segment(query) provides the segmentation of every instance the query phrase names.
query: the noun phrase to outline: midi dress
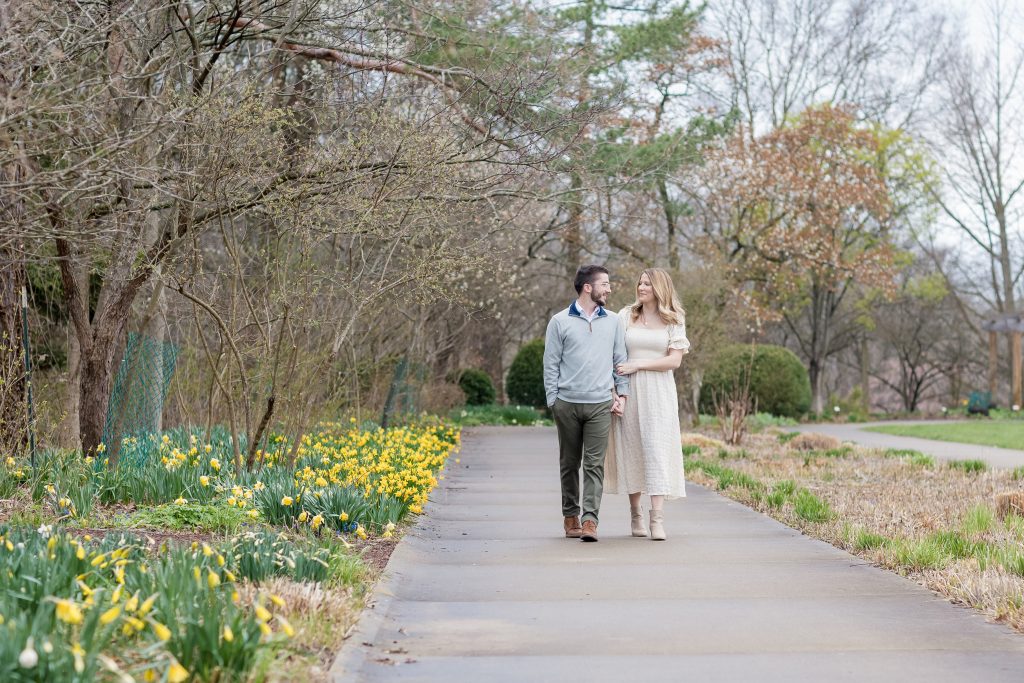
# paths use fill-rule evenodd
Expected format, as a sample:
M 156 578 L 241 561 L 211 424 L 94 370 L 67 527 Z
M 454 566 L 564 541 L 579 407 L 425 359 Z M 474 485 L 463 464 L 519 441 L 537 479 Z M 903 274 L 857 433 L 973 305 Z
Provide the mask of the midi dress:
M 673 370 L 657 371 L 640 370 L 630 376 L 630 393 L 622 416 L 613 416 L 605 467 L 604 492 L 616 494 L 644 493 L 672 498 L 686 497 L 677 394 Z M 628 307 L 618 314 L 626 325 L 625 338 L 628 361 L 656 359 L 666 356 L 669 349 L 679 349 L 688 354 L 690 344 L 686 337 L 685 323 L 651 330 L 631 320 L 631 311 Z

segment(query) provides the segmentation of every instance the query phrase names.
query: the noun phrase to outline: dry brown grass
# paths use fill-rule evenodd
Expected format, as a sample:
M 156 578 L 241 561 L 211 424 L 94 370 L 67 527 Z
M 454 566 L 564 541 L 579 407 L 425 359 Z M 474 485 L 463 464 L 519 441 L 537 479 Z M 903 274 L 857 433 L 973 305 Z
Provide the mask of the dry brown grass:
M 1024 516 L 1024 491 L 1007 492 L 997 493 L 995 497 L 996 507 L 996 513 L 999 519 L 1004 519 L 1010 514 L 1015 514 L 1020 516 Z
M 832 436 L 811 432 L 802 433 L 790 440 L 788 444 L 790 448 L 801 451 L 822 450 L 827 450 L 839 448 L 841 444 L 840 440 Z
M 1024 578 L 1021 566 L 1014 567 L 1014 551 L 1024 555 L 1024 519 L 1011 514 L 1004 523 L 995 513 L 995 494 L 1010 492 L 1024 497 L 1024 482 L 1013 480 L 1011 471 L 999 470 L 971 473 L 939 463 L 929 467 L 906 457 L 887 457 L 883 451 L 856 447 L 840 458 L 822 453 L 841 444 L 816 440 L 816 448 L 803 451 L 781 445 L 775 433 L 751 434 L 745 445 L 746 457 L 721 459 L 718 449 L 702 449 L 702 459 L 751 476 L 767 487 L 761 492 L 737 486 L 727 488 L 723 493 L 807 533 L 886 568 L 899 572 L 958 603 L 970 605 L 993 619 L 1024 633 Z M 788 479 L 827 502 L 837 515 L 828 522 L 808 522 L 798 516 L 790 503 L 774 508 L 765 498 L 775 484 Z M 935 562 L 935 538 L 951 532 L 967 546 L 997 549 L 992 554 L 957 558 L 939 553 L 940 560 Z M 691 466 L 687 476 L 698 483 L 717 489 L 718 480 Z M 1009 555 L 1000 555 L 998 549 L 1009 549 Z
M 715 450 L 726 446 L 724 442 L 718 439 L 713 438 L 697 432 L 689 432 L 681 434 L 682 446 L 695 446 L 704 449 L 708 449 Z

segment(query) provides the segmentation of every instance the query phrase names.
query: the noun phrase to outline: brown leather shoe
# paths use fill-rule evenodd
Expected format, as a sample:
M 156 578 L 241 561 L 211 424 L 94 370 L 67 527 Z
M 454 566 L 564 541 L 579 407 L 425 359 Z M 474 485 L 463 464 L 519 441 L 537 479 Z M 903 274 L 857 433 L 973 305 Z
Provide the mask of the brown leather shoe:
M 578 516 L 568 516 L 564 518 L 563 522 L 566 538 L 580 538 L 583 532 Z
M 597 532 L 597 523 L 593 520 L 588 519 L 582 523 L 582 529 L 581 540 L 587 542 L 594 542 L 598 541 Z

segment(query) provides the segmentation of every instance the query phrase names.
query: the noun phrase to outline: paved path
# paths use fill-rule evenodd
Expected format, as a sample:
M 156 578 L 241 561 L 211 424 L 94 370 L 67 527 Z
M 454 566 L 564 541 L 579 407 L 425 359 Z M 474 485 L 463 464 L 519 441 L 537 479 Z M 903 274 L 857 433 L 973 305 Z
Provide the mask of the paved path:
M 739 504 L 693 485 L 686 500 L 672 501 L 666 507 L 667 543 L 628 537 L 628 505 L 625 496 L 605 496 L 598 544 L 562 538 L 557 473 L 556 438 L 552 428 L 477 428 L 465 434 L 460 466 L 451 461 L 446 479 L 434 493 L 427 512 L 397 547 L 369 608 L 332 669 L 336 681 L 560 681 L 616 682 L 651 680 L 678 681 L 1020 681 L 1024 667 L 1024 638 L 968 609 L 954 606 L 914 583 L 797 532 Z
M 791 429 L 808 432 L 816 432 L 833 436 L 842 440 L 874 448 L 889 448 L 912 449 L 931 455 L 940 460 L 954 460 L 977 459 L 985 461 L 990 467 L 1010 469 L 1024 465 L 1024 450 L 1015 450 L 989 446 L 932 440 L 866 431 L 867 427 L 887 425 L 916 424 L 938 424 L 951 422 L 947 420 L 941 421 L 874 422 L 870 423 L 842 424 L 825 423 L 800 425 Z

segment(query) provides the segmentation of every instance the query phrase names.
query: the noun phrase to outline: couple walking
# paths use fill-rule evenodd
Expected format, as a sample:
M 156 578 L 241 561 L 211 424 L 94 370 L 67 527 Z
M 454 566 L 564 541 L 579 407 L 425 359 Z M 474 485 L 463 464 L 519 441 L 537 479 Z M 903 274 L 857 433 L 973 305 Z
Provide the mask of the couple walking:
M 544 379 L 547 403 L 554 417 L 559 439 L 562 502 L 565 537 L 597 542 L 598 515 L 603 491 L 629 494 L 632 536 L 647 537 L 640 497 L 645 492 L 650 496 L 650 535 L 653 540 L 665 540 L 662 509 L 664 499 L 686 496 L 675 383 L 673 373 L 690 346 L 685 334 L 684 313 L 668 273 L 660 269 L 645 269 L 636 281 L 636 301 L 615 314 L 604 309 L 611 291 L 608 271 L 603 266 L 591 265 L 579 268 L 573 284 L 579 297 L 566 309 L 554 315 L 547 326 L 544 357 Z M 583 472 L 582 500 L 580 496 L 580 468 Z

